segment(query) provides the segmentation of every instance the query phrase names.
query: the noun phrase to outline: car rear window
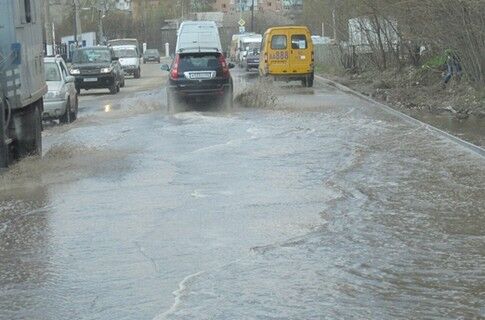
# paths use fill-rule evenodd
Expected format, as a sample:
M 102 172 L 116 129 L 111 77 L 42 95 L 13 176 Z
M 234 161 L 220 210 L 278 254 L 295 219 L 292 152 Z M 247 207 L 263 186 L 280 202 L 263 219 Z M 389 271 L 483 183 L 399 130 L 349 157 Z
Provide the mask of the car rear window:
M 306 36 L 304 35 L 292 35 L 291 40 L 292 45 L 292 49 L 306 49 L 308 48 Z
M 61 79 L 61 77 L 58 65 L 54 62 L 47 62 L 44 64 L 45 72 L 45 80 L 48 81 L 60 81 Z
M 219 59 L 220 53 L 190 53 L 188 54 L 184 54 L 180 56 L 179 65 L 179 72 L 194 71 L 218 71 L 222 70 L 222 66 L 220 64 Z
M 286 49 L 287 47 L 287 39 L 286 35 L 274 35 L 271 40 L 271 49 L 278 50 Z
M 79 49 L 75 51 L 74 50 L 73 61 L 75 63 L 96 63 L 111 62 L 111 54 L 110 50 L 104 49 L 98 49 L 94 48 L 96 49 Z
M 137 53 L 135 49 L 114 49 L 115 55 L 120 58 L 135 58 L 137 57 Z

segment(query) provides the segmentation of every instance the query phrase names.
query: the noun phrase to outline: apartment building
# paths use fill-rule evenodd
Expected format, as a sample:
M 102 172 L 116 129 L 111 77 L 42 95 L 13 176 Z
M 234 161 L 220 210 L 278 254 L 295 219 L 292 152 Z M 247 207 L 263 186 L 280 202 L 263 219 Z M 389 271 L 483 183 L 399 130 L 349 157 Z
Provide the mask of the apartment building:
M 213 10 L 218 11 L 225 12 L 229 12 L 250 11 L 252 6 L 253 0 L 216 0 L 213 6 Z M 283 0 L 254 0 L 254 10 L 265 11 L 269 10 L 277 12 L 283 10 Z

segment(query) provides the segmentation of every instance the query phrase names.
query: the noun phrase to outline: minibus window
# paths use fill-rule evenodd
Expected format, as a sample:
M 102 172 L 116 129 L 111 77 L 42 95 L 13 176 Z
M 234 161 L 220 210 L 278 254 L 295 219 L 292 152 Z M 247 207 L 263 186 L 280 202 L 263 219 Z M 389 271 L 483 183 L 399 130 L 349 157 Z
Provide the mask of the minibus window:
M 286 35 L 276 35 L 272 37 L 271 42 L 271 49 L 275 50 L 279 50 L 286 49 L 287 47 L 287 39 Z
M 307 45 L 306 36 L 304 35 L 292 35 L 291 39 L 292 45 L 292 49 L 307 49 L 308 46 Z

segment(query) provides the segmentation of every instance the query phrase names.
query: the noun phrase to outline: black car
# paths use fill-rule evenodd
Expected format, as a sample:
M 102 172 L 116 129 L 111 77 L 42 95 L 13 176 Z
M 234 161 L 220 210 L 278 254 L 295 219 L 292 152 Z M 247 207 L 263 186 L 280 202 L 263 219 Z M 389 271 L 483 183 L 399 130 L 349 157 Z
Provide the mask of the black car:
M 143 62 L 144 64 L 148 62 L 155 62 L 160 63 L 160 54 L 158 50 L 156 49 L 147 49 L 143 55 Z
M 233 102 L 233 81 L 229 69 L 234 68 L 233 63 L 228 63 L 222 53 L 215 49 L 214 51 L 204 52 L 197 50 L 193 52 L 188 52 L 185 50 L 176 54 L 171 66 L 163 65 L 162 69 L 169 71 L 169 82 L 167 88 L 167 105 L 169 110 L 173 111 L 175 106 L 185 102 L 197 102 L 200 100 L 215 101 L 220 105 L 227 109 L 232 108 Z
M 75 77 L 75 86 L 79 95 L 81 89 L 92 89 L 105 88 L 109 89 L 112 94 L 119 92 L 120 88 L 124 86 L 125 82 L 124 78 L 124 74 L 118 59 L 111 48 L 103 46 L 99 46 L 95 47 L 88 47 L 76 49 L 73 54 L 72 65 L 70 70 L 70 74 Z

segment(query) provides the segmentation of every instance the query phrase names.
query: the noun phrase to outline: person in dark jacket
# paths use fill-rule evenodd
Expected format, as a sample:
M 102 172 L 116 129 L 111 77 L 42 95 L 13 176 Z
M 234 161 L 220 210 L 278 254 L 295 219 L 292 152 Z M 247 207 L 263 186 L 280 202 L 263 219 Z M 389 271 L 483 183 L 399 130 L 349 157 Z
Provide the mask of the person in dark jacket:
M 449 49 L 445 51 L 446 57 L 446 73 L 444 76 L 443 81 L 443 85 L 442 83 L 443 88 L 446 88 L 447 83 L 450 81 L 454 74 L 458 81 L 459 80 L 461 79 L 462 72 L 462 68 L 458 57 L 453 51 Z

